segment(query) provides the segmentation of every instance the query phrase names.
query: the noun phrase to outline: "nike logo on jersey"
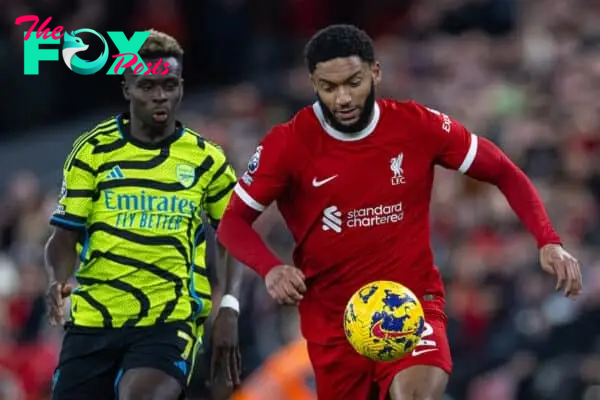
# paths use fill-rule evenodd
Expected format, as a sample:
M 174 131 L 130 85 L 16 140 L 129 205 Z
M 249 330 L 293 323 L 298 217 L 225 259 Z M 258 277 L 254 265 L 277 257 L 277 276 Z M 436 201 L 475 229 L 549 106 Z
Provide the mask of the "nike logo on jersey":
M 413 350 L 412 355 L 413 356 L 417 356 L 426 353 L 430 352 L 435 351 L 438 349 L 436 348 L 429 348 L 431 349 L 417 350 Z
M 314 187 L 318 187 L 322 186 L 327 183 L 338 177 L 338 175 L 335 175 L 328 178 L 321 180 L 317 180 L 317 177 L 313 178 L 312 184 Z

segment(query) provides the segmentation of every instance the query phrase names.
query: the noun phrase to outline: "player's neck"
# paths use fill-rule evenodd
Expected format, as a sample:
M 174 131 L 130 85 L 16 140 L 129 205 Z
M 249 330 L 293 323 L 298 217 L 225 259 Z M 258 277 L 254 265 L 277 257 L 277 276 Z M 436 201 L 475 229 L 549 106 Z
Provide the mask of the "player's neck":
M 349 130 L 347 126 L 339 126 L 339 123 L 334 123 L 331 121 L 335 121 L 334 117 L 328 118 L 327 117 L 328 110 L 318 101 L 313 104 L 313 109 L 316 116 L 325 132 L 330 136 L 341 141 L 354 141 L 363 139 L 370 135 L 375 129 L 378 123 L 380 116 L 380 109 L 378 104 L 374 101 L 372 107 L 366 107 L 364 113 L 361 117 L 359 122 Z
M 350 138 L 362 136 L 369 125 L 371 125 L 376 116 L 375 108 L 376 108 L 375 88 L 372 85 L 369 95 L 366 100 L 362 111 L 358 121 L 351 126 L 344 125 L 336 120 L 335 116 L 331 110 L 327 106 L 325 102 L 317 94 L 317 103 L 319 107 L 319 110 L 315 110 L 317 114 L 322 116 L 326 124 L 341 135 Z
M 130 132 L 132 137 L 140 141 L 145 142 L 150 144 L 160 142 L 174 133 L 176 129 L 176 121 L 174 120 L 167 122 L 164 126 L 159 129 L 146 125 L 138 119 L 134 118 L 131 119 Z

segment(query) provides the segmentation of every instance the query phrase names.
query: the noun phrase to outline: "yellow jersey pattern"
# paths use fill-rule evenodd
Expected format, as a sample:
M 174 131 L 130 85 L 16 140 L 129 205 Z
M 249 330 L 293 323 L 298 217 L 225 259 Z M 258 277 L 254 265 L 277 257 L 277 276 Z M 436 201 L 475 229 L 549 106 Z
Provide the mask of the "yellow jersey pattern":
M 153 145 L 138 141 L 129 134 L 127 113 L 103 122 L 76 140 L 63 168 L 64 177 L 57 209 L 51 219 L 51 225 L 81 232 L 80 265 L 76 275 L 79 286 L 72 295 L 71 317 L 74 324 L 80 326 L 112 328 L 135 326 L 145 326 L 174 321 L 201 322 L 212 309 L 211 292 L 205 265 L 205 231 L 201 216 L 205 214 L 213 224 L 218 224 L 228 203 L 237 178 L 221 148 L 178 123 L 178 131 L 160 143 Z

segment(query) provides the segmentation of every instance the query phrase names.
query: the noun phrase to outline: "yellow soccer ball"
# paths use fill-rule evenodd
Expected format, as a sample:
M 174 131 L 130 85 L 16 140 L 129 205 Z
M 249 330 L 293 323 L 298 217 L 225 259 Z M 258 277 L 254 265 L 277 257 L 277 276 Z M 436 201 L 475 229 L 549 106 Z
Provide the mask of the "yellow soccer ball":
M 347 339 L 352 346 L 358 353 L 375 361 L 394 361 L 413 351 L 419 342 L 425 329 L 425 321 L 423 308 L 415 294 L 403 285 L 390 281 L 375 281 L 360 288 L 351 298 L 346 307 L 344 315 L 344 328 Z

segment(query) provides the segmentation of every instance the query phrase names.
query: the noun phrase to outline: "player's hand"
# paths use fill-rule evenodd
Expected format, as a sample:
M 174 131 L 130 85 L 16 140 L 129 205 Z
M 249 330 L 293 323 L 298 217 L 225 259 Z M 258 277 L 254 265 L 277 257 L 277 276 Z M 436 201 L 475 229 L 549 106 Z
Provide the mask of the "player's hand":
M 65 310 L 64 299 L 70 295 L 72 291 L 72 286 L 54 281 L 51 281 L 46 296 L 46 301 L 48 309 L 49 319 L 52 326 L 64 325 L 65 321 Z
M 296 304 L 303 298 L 303 294 L 306 290 L 305 277 L 302 271 L 295 267 L 287 265 L 281 265 L 272 269 L 266 276 L 265 280 L 266 288 L 271 297 L 280 304 L 287 304 L 291 305 Z
M 540 261 L 542 269 L 546 272 L 557 277 L 556 291 L 564 289 L 565 296 L 573 298 L 581 294 L 583 288 L 581 271 L 579 261 L 575 258 L 561 246 L 557 244 L 548 244 L 540 249 Z
M 230 308 L 225 307 L 220 309 L 213 323 L 211 339 L 212 345 L 211 370 L 211 378 L 212 394 L 213 400 L 225 400 L 229 398 L 241 383 L 240 375 L 241 373 L 241 356 L 239 348 L 238 335 L 238 312 Z

